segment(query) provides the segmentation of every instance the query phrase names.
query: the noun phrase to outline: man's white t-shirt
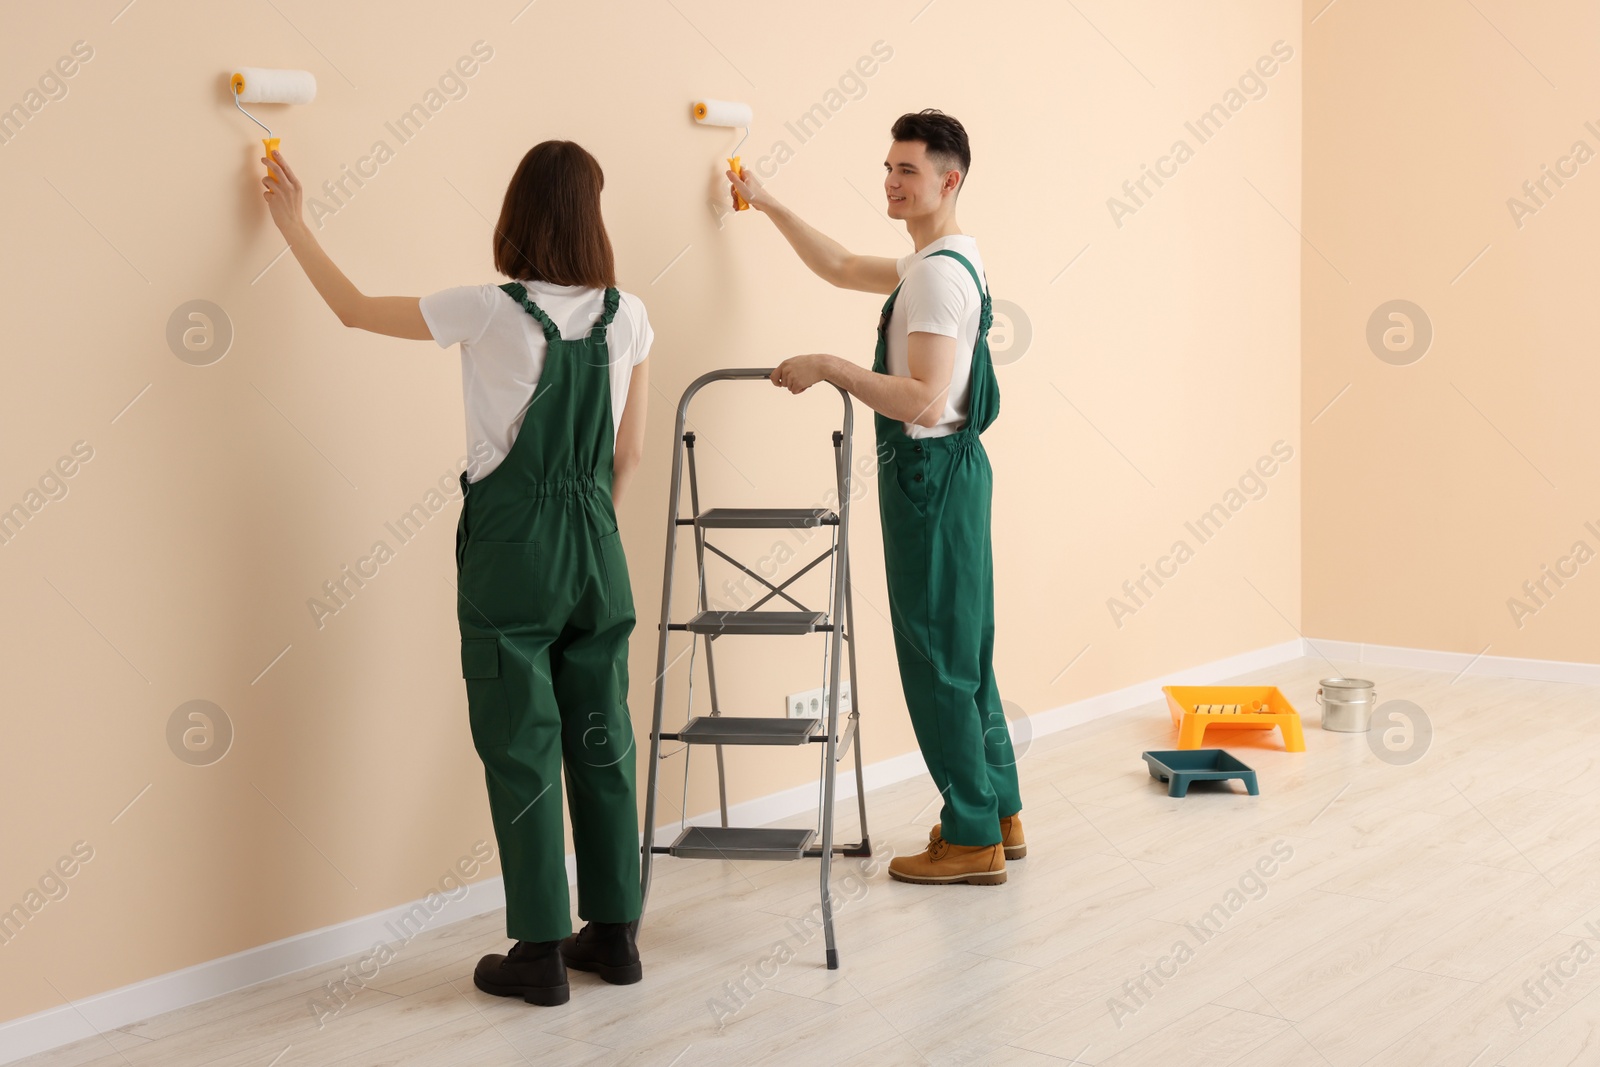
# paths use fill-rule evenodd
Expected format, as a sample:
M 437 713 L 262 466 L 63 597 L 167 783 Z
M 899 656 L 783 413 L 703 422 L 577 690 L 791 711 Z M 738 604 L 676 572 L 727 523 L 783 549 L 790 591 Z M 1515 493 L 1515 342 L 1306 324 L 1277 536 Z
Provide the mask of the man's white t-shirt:
M 956 259 L 931 253 L 945 249 L 961 254 L 983 278 L 984 269 L 975 238 L 959 234 L 944 237 L 896 261 L 902 283 L 887 329 L 886 363 L 890 374 L 909 376 L 908 335 L 913 332 L 925 332 L 956 338 L 956 349 L 944 413 L 933 428 L 904 422 L 905 433 L 912 438 L 943 436 L 961 429 L 966 420 L 972 359 L 981 315 L 981 295 L 966 268 Z
M 469 481 L 478 481 L 497 467 L 508 454 L 526 416 L 543 368 L 547 345 L 540 323 L 496 284 L 454 287 L 420 298 L 421 313 L 440 348 L 460 343 L 468 452 L 471 457 L 480 441 L 492 450 L 492 455 L 469 473 Z M 627 398 L 632 368 L 646 358 L 654 336 L 641 299 L 624 291 L 607 333 L 614 442 Z M 604 289 L 525 281 L 528 299 L 543 311 L 566 339 L 582 338 L 601 316 L 604 303 Z

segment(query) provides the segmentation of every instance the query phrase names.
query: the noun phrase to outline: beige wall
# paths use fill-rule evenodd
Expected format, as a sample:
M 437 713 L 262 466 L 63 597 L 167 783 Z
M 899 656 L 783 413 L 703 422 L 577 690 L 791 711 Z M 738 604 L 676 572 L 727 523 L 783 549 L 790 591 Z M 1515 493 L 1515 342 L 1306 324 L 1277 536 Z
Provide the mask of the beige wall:
M 1511 3 L 1460 4 L 1431 0 L 1405 5 L 1336 4 L 1306 29 L 1304 302 L 1305 630 L 1313 636 L 1487 655 L 1590 662 L 1600 660 L 1593 621 L 1600 604 L 1600 494 L 1593 454 L 1600 432 L 1591 411 L 1600 371 L 1593 357 L 1593 235 L 1599 216 L 1600 111 L 1590 46 L 1600 28 L 1600 12 L 1575 0 L 1528 9 Z M 1397 366 L 1378 359 L 1364 337 L 1370 315 L 1394 299 L 1410 300 L 1432 321 L 1432 347 L 1417 361 Z M 1531 200 L 1522 185 L 1544 178 L 1546 191 Z M 1565 168 L 1562 188 L 1544 177 Z
M 977 155 L 960 221 L 981 240 L 993 289 L 1032 329 L 1027 351 L 1001 339 L 1002 418 L 985 438 L 997 472 L 998 673 L 1004 696 L 1028 714 L 1294 636 L 1301 612 L 1300 278 L 1300 11 L 1289 1 L 1176 10 L 1157 4 L 896 2 L 758 6 L 739 18 L 706 1 L 589 3 L 490 4 L 254 5 L 107 2 L 9 14 L 0 43 L 0 105 L 18 101 L 79 40 L 94 54 L 0 151 L 9 349 L 0 409 L 0 507 L 19 502 L 78 441 L 91 456 L 0 550 L 6 689 L 0 908 L 22 902 L 80 840 L 93 854 L 0 952 L 0 1018 L 15 1016 L 419 898 L 491 831 L 459 673 L 452 587 L 454 500 L 402 547 L 384 527 L 454 472 L 464 448 L 457 354 L 342 330 L 288 257 L 262 273 L 282 246 L 259 199 L 256 129 L 230 107 L 222 77 L 235 64 L 306 67 L 321 83 L 315 105 L 270 111 L 290 159 L 313 188 L 387 141 L 395 154 L 322 225 L 324 245 L 366 292 L 413 293 L 492 279 L 487 228 L 516 159 L 544 137 L 580 139 L 607 167 L 606 209 L 624 286 L 644 297 L 657 330 L 648 460 L 621 516 L 639 610 L 631 702 L 642 733 L 650 707 L 672 404 L 700 372 L 816 350 L 868 359 L 878 298 L 832 290 L 808 275 L 761 217 L 716 218 L 717 160 L 734 138 L 688 122 L 688 102 L 701 95 L 750 100 L 756 111 L 746 161 L 783 139 L 794 152 L 770 185 L 809 219 L 856 250 L 903 254 L 906 238 L 879 210 L 887 125 L 903 110 L 939 105 L 968 123 Z M 734 384 L 697 407 L 707 502 L 805 504 L 826 493 L 837 400 Z M 865 754 L 875 762 L 913 749 L 886 623 L 875 500 L 856 512 Z M 742 647 L 733 638 L 719 646 L 727 706 L 775 709 L 781 693 L 817 683 L 818 644 Z M 1535 406 L 1498 390 L 1486 335 L 1481 366 L 1460 383 L 1564 483 L 1578 484 L 1582 468 L 1537 435 Z M 208 367 L 180 362 L 164 337 L 173 309 L 197 297 L 222 306 L 235 332 L 228 355 Z M 202 768 L 178 760 L 165 735 L 175 708 L 199 698 L 221 706 L 236 732 L 227 757 Z M 814 780 L 814 759 L 785 753 L 730 757 L 735 801 Z M 494 55 L 402 146 L 386 128 L 480 40 Z M 397 552 L 320 630 L 306 601 L 382 538 Z M 819 103 L 877 42 L 892 54 L 804 145 L 783 125 Z M 1545 495 L 1477 424 L 1445 410 L 1496 488 Z M 1185 138 L 1194 150 L 1171 176 L 1117 221 L 1107 201 Z M 1346 320 L 1399 283 L 1362 277 L 1369 294 L 1336 309 L 1313 273 L 1314 321 Z M 1107 603 L 1148 564 L 1173 575 L 1122 615 Z M 1517 240 L 1571 241 L 1583 193 Z M 1294 51 L 1248 99 L 1228 92 L 1280 40 Z M 1529 162 L 1548 157 L 1578 130 L 1550 116 Z M 1428 251 L 1447 281 L 1480 237 Z M 1220 102 L 1227 123 L 1203 144 L 1184 125 Z M 1220 503 L 1227 524 L 1204 544 L 1184 525 Z M 1329 421 L 1355 447 L 1364 419 L 1354 403 Z M 687 659 L 669 674 L 669 705 L 682 715 Z M 1485 190 L 1481 229 L 1491 240 L 1500 183 Z M 709 777 L 689 789 L 691 814 L 715 803 Z M 1426 540 L 1453 553 L 1464 516 Z M 1311 585 L 1329 629 L 1346 635 L 1321 586 Z M 1315 496 L 1318 552 L 1327 557 L 1327 507 Z M 861 408 L 855 447 L 870 454 L 871 418 Z M 681 761 L 670 762 L 663 794 L 677 800 Z M 1193 558 L 1160 564 L 1181 539 Z

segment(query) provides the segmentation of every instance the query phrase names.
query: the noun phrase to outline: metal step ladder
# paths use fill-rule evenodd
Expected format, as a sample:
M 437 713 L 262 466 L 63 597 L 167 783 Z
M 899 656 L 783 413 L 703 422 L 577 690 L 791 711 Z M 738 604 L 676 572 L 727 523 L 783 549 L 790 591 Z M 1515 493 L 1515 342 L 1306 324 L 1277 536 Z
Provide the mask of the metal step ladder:
M 759 860 L 820 859 L 820 896 L 828 969 L 838 968 L 830 886 L 831 860 L 836 856 L 871 856 L 859 740 L 853 609 L 849 586 L 848 551 L 853 413 L 851 398 L 842 388 L 843 428 L 833 431 L 838 511 L 823 508 L 700 508 L 693 431 L 684 431 L 690 401 L 708 383 L 728 381 L 768 381 L 771 369 L 744 368 L 714 371 L 701 376 L 686 389 L 677 407 L 645 810 L 641 873 L 642 896 L 647 902 L 654 854 L 696 859 Z M 716 687 L 714 648 L 717 638 L 733 635 L 795 636 L 825 635 L 824 664 L 827 697 L 825 714 L 807 718 L 723 714 Z M 801 746 L 822 745 L 818 816 L 816 828 L 730 827 L 723 748 L 750 746 Z M 691 753 L 704 745 L 715 749 L 721 819 L 719 826 L 683 825 L 673 844 L 661 846 L 653 842 L 660 761 L 684 752 L 686 793 Z M 706 539 L 710 530 L 831 529 L 830 546 L 777 585 Z M 709 553 L 766 587 L 767 592 L 745 610 L 712 610 L 708 602 L 706 568 Z M 669 635 L 676 631 L 690 634 L 689 718 L 677 731 L 664 731 L 665 675 L 682 652 L 669 661 Z M 671 621 L 675 555 L 680 527 L 693 529 L 698 577 L 697 611 L 684 622 Z M 833 826 L 837 764 L 853 749 L 861 840 L 851 844 L 835 844 Z M 825 562 L 829 563 L 829 611 L 811 611 L 788 591 L 794 582 Z M 708 715 L 693 715 L 694 655 L 703 643 L 711 709 Z M 851 710 L 840 728 L 840 683 L 845 654 L 848 658 Z M 681 498 L 686 456 L 691 516 L 682 517 Z M 661 742 L 677 742 L 680 747 L 663 757 Z M 762 608 L 777 597 L 786 603 L 783 610 Z

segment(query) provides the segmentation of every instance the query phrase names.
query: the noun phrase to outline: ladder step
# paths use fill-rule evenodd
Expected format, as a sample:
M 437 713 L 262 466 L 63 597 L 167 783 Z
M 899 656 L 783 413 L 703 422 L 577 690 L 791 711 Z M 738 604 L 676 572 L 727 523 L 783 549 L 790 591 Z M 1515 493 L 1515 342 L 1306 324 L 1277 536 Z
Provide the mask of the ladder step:
M 747 529 L 770 528 L 799 528 L 838 524 L 838 517 L 833 511 L 823 508 L 712 508 L 700 514 L 694 522 L 702 528 L 742 528 Z
M 799 860 L 815 836 L 815 829 L 762 828 L 689 826 L 669 848 L 670 855 L 682 858 L 748 860 Z
M 810 634 L 827 625 L 827 614 L 820 612 L 786 611 L 734 611 L 712 610 L 699 612 L 687 621 L 685 628 L 690 632 L 704 634 Z
M 821 726 L 821 720 L 816 718 L 794 719 L 769 717 L 695 716 L 678 733 L 676 740 L 690 744 L 738 745 L 801 745 L 810 742 Z

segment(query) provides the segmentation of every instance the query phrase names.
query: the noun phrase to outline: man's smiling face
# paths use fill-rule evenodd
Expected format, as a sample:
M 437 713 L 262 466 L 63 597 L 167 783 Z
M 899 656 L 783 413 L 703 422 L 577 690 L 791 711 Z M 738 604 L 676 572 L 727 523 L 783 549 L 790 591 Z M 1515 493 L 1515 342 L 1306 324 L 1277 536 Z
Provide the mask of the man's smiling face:
M 886 162 L 885 190 L 887 199 L 887 212 L 890 218 L 904 220 L 930 215 L 940 207 L 946 185 L 950 185 L 949 195 L 954 195 L 959 177 L 958 171 L 941 168 L 940 161 L 929 158 L 926 143 L 919 141 L 896 141 L 891 144 Z

